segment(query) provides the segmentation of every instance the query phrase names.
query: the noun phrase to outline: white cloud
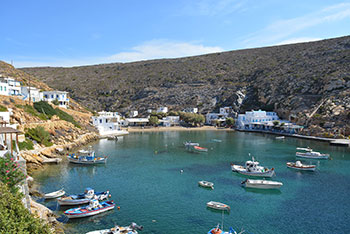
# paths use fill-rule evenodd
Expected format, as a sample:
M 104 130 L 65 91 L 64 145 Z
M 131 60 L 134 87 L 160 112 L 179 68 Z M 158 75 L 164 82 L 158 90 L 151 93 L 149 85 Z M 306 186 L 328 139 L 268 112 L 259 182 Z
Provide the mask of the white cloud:
M 224 50 L 220 47 L 216 46 L 206 46 L 197 43 L 181 42 L 177 42 L 165 40 L 152 40 L 131 48 L 130 51 L 122 52 L 112 55 L 104 57 L 95 57 L 71 59 L 38 58 L 21 58 L 17 60 L 14 60 L 14 67 L 33 67 L 44 66 L 67 67 L 88 65 L 118 62 L 130 62 L 144 60 L 167 58 L 174 58 L 192 56 L 211 53 L 220 52 Z
M 223 51 L 223 49 L 216 46 L 212 47 L 199 44 L 195 44 L 186 42 L 175 42 L 164 40 L 151 40 L 153 41 L 146 42 L 140 45 L 133 47 L 131 51 L 118 53 L 109 57 L 107 61 L 123 62 L 127 62 L 144 60 L 166 58 L 174 58 L 190 56 L 212 53 L 219 52 Z
M 252 34 L 243 42 L 246 47 L 264 46 L 269 45 L 274 45 L 288 39 L 297 33 L 303 30 L 318 26 L 323 24 L 330 23 L 350 18 L 350 3 L 340 3 L 342 4 L 333 5 L 307 15 L 295 18 L 283 20 L 278 21 L 271 24 L 265 28 L 257 32 Z
M 302 37 L 298 38 L 293 38 L 285 40 L 282 41 L 275 44 L 276 45 L 280 45 L 293 44 L 297 43 L 308 42 L 322 40 L 322 38 L 311 38 L 305 37 Z

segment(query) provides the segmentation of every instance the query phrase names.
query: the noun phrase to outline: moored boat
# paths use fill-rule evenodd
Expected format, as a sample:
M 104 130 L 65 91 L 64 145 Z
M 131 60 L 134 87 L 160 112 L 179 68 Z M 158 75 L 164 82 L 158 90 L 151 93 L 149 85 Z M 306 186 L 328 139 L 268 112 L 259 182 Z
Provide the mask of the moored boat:
M 114 209 L 115 205 L 116 204 L 112 201 L 105 201 L 100 203 L 98 200 L 91 200 L 88 206 L 87 206 L 76 208 L 66 210 L 64 213 L 68 218 L 79 218 L 91 216 L 95 215 Z
M 279 137 L 275 137 L 275 139 L 285 139 L 285 136 L 277 136 Z
M 83 194 L 80 194 L 65 196 L 58 199 L 57 200 L 60 205 L 79 205 L 89 203 L 92 199 L 101 200 L 99 201 L 103 200 L 108 199 L 109 195 L 109 191 L 103 192 L 97 192 L 96 194 L 92 188 L 87 188 Z
M 265 167 L 259 166 L 259 162 L 255 161 L 253 156 L 252 161 L 246 161 L 245 166 L 238 165 L 234 164 L 231 164 L 231 168 L 233 172 L 237 172 L 237 173 L 250 176 L 261 177 L 272 177 L 275 173 L 274 168 L 269 169 Z
M 231 226 L 228 232 L 226 232 L 220 229 L 219 225 L 220 227 L 219 223 L 216 228 L 211 229 L 208 233 L 209 234 L 236 234 L 238 233 L 235 231 Z M 243 231 L 239 233 L 238 234 L 240 234 L 244 232 L 245 231 Z
M 79 150 L 77 155 L 75 154 L 69 154 L 67 157 L 68 161 L 72 163 L 81 164 L 102 164 L 107 162 L 107 157 L 100 157 L 96 156 L 94 151 L 90 150 Z
M 214 188 L 214 183 L 206 181 L 200 181 L 198 182 L 199 186 L 201 186 L 207 188 L 215 189 Z
M 288 168 L 297 169 L 295 170 L 311 171 L 315 171 L 316 167 L 316 165 L 311 165 L 303 164 L 299 161 L 294 162 L 296 163 L 291 162 L 287 162 L 286 164 Z
M 207 148 L 201 147 L 200 148 L 199 143 L 187 142 L 184 143 L 184 144 L 187 150 L 193 152 L 207 152 L 208 150 Z
M 66 192 L 62 189 L 59 190 L 54 192 L 48 193 L 47 192 L 44 196 L 45 199 L 52 199 L 60 197 L 64 195 L 65 193 Z
M 194 151 L 201 152 L 206 152 L 209 150 L 206 148 L 198 146 L 194 146 L 193 149 Z
M 241 182 L 241 183 L 244 187 L 249 188 L 266 189 L 278 189 L 284 184 L 281 182 L 275 181 L 263 180 L 259 180 L 247 179 Z
M 206 204 L 207 206 L 208 207 L 214 209 L 226 211 L 230 211 L 230 206 L 227 205 L 223 203 L 212 201 L 211 201 Z
M 296 152 L 296 157 L 302 158 L 313 159 L 329 159 L 330 157 L 330 155 L 328 154 L 323 154 L 319 152 L 314 151 L 310 148 L 309 147 L 307 148 L 297 148 L 297 150 L 301 150 L 305 152 Z
M 93 231 L 86 233 L 87 234 L 138 234 L 137 230 L 142 230 L 143 228 L 143 227 L 136 224 L 137 223 L 132 223 L 131 225 L 126 227 L 122 227 L 117 225 L 115 227 L 108 229 Z

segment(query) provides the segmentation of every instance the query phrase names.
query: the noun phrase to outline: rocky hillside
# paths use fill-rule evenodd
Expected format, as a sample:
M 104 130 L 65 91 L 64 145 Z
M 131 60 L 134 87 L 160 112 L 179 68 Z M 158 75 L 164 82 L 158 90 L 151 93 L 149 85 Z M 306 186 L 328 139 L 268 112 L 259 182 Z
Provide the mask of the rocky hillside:
M 67 68 L 52 67 L 28 68 L 23 70 L 57 89 L 69 91 L 72 97 L 92 109 L 97 110 L 109 110 L 124 111 L 136 109 L 142 112 L 149 108 L 154 109 L 159 106 L 164 105 L 176 110 L 180 110 L 185 107 L 195 106 L 199 107 L 201 112 L 215 111 L 222 106 L 233 106 L 236 113 L 258 108 L 277 111 L 280 116 L 309 127 L 310 134 L 316 128 L 321 128 L 314 132 L 324 132 L 350 135 L 350 36 L 327 40 L 289 45 L 242 50 L 175 59 L 165 59 L 121 64 L 119 63 Z

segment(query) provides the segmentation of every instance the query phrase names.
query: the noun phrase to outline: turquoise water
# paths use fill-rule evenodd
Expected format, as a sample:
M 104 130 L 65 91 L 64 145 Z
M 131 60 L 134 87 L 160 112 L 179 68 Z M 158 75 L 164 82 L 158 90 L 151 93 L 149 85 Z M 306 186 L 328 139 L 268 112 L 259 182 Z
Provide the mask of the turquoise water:
M 217 131 L 195 131 L 191 132 L 132 133 L 118 141 L 102 140 L 91 146 L 97 153 L 109 156 L 107 164 L 98 166 L 81 166 L 64 163 L 60 165 L 48 166 L 46 170 L 35 175 L 35 179 L 42 185 L 41 189 L 44 193 L 54 191 L 63 186 L 68 194 L 80 193 L 87 187 L 92 187 L 97 191 L 110 190 L 113 199 L 120 208 L 94 217 L 73 220 L 59 219 L 66 222 L 67 233 L 79 233 L 111 227 L 115 224 L 126 226 L 133 222 L 144 226 L 143 234 L 203 234 L 222 221 L 222 213 L 206 209 L 206 203 L 211 200 L 225 203 L 231 206 L 231 212 L 224 215 L 224 224 L 226 231 L 231 226 L 236 230 L 244 229 L 249 233 L 350 233 L 350 149 L 330 146 L 326 143 L 289 138 L 277 141 L 274 136 L 248 133 Z M 243 164 L 249 157 L 250 152 L 264 166 L 275 167 L 277 176 L 272 179 L 285 183 L 279 191 L 266 191 L 243 189 L 239 183 L 246 178 L 230 171 L 230 162 Z M 295 161 L 296 147 L 305 147 L 310 146 L 315 150 L 330 154 L 334 160 L 314 161 L 318 167 L 316 172 L 298 172 L 286 167 L 286 161 Z M 201 146 L 209 148 L 207 153 L 198 154 L 186 152 L 183 145 L 186 140 L 199 142 Z M 41 201 L 60 216 L 67 208 L 60 208 L 55 200 L 47 202 Z M 214 182 L 215 190 L 208 190 L 197 186 L 199 179 Z M 215 142 L 211 139 L 219 139 L 223 142 Z

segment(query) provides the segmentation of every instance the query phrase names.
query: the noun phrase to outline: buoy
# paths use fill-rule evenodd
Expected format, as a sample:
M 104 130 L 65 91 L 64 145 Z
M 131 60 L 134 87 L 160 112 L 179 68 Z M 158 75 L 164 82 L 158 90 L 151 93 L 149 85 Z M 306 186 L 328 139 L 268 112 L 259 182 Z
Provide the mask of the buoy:
M 118 206 L 117 209 L 120 210 L 120 206 Z
M 180 173 L 183 173 L 183 170 L 181 168 Z

